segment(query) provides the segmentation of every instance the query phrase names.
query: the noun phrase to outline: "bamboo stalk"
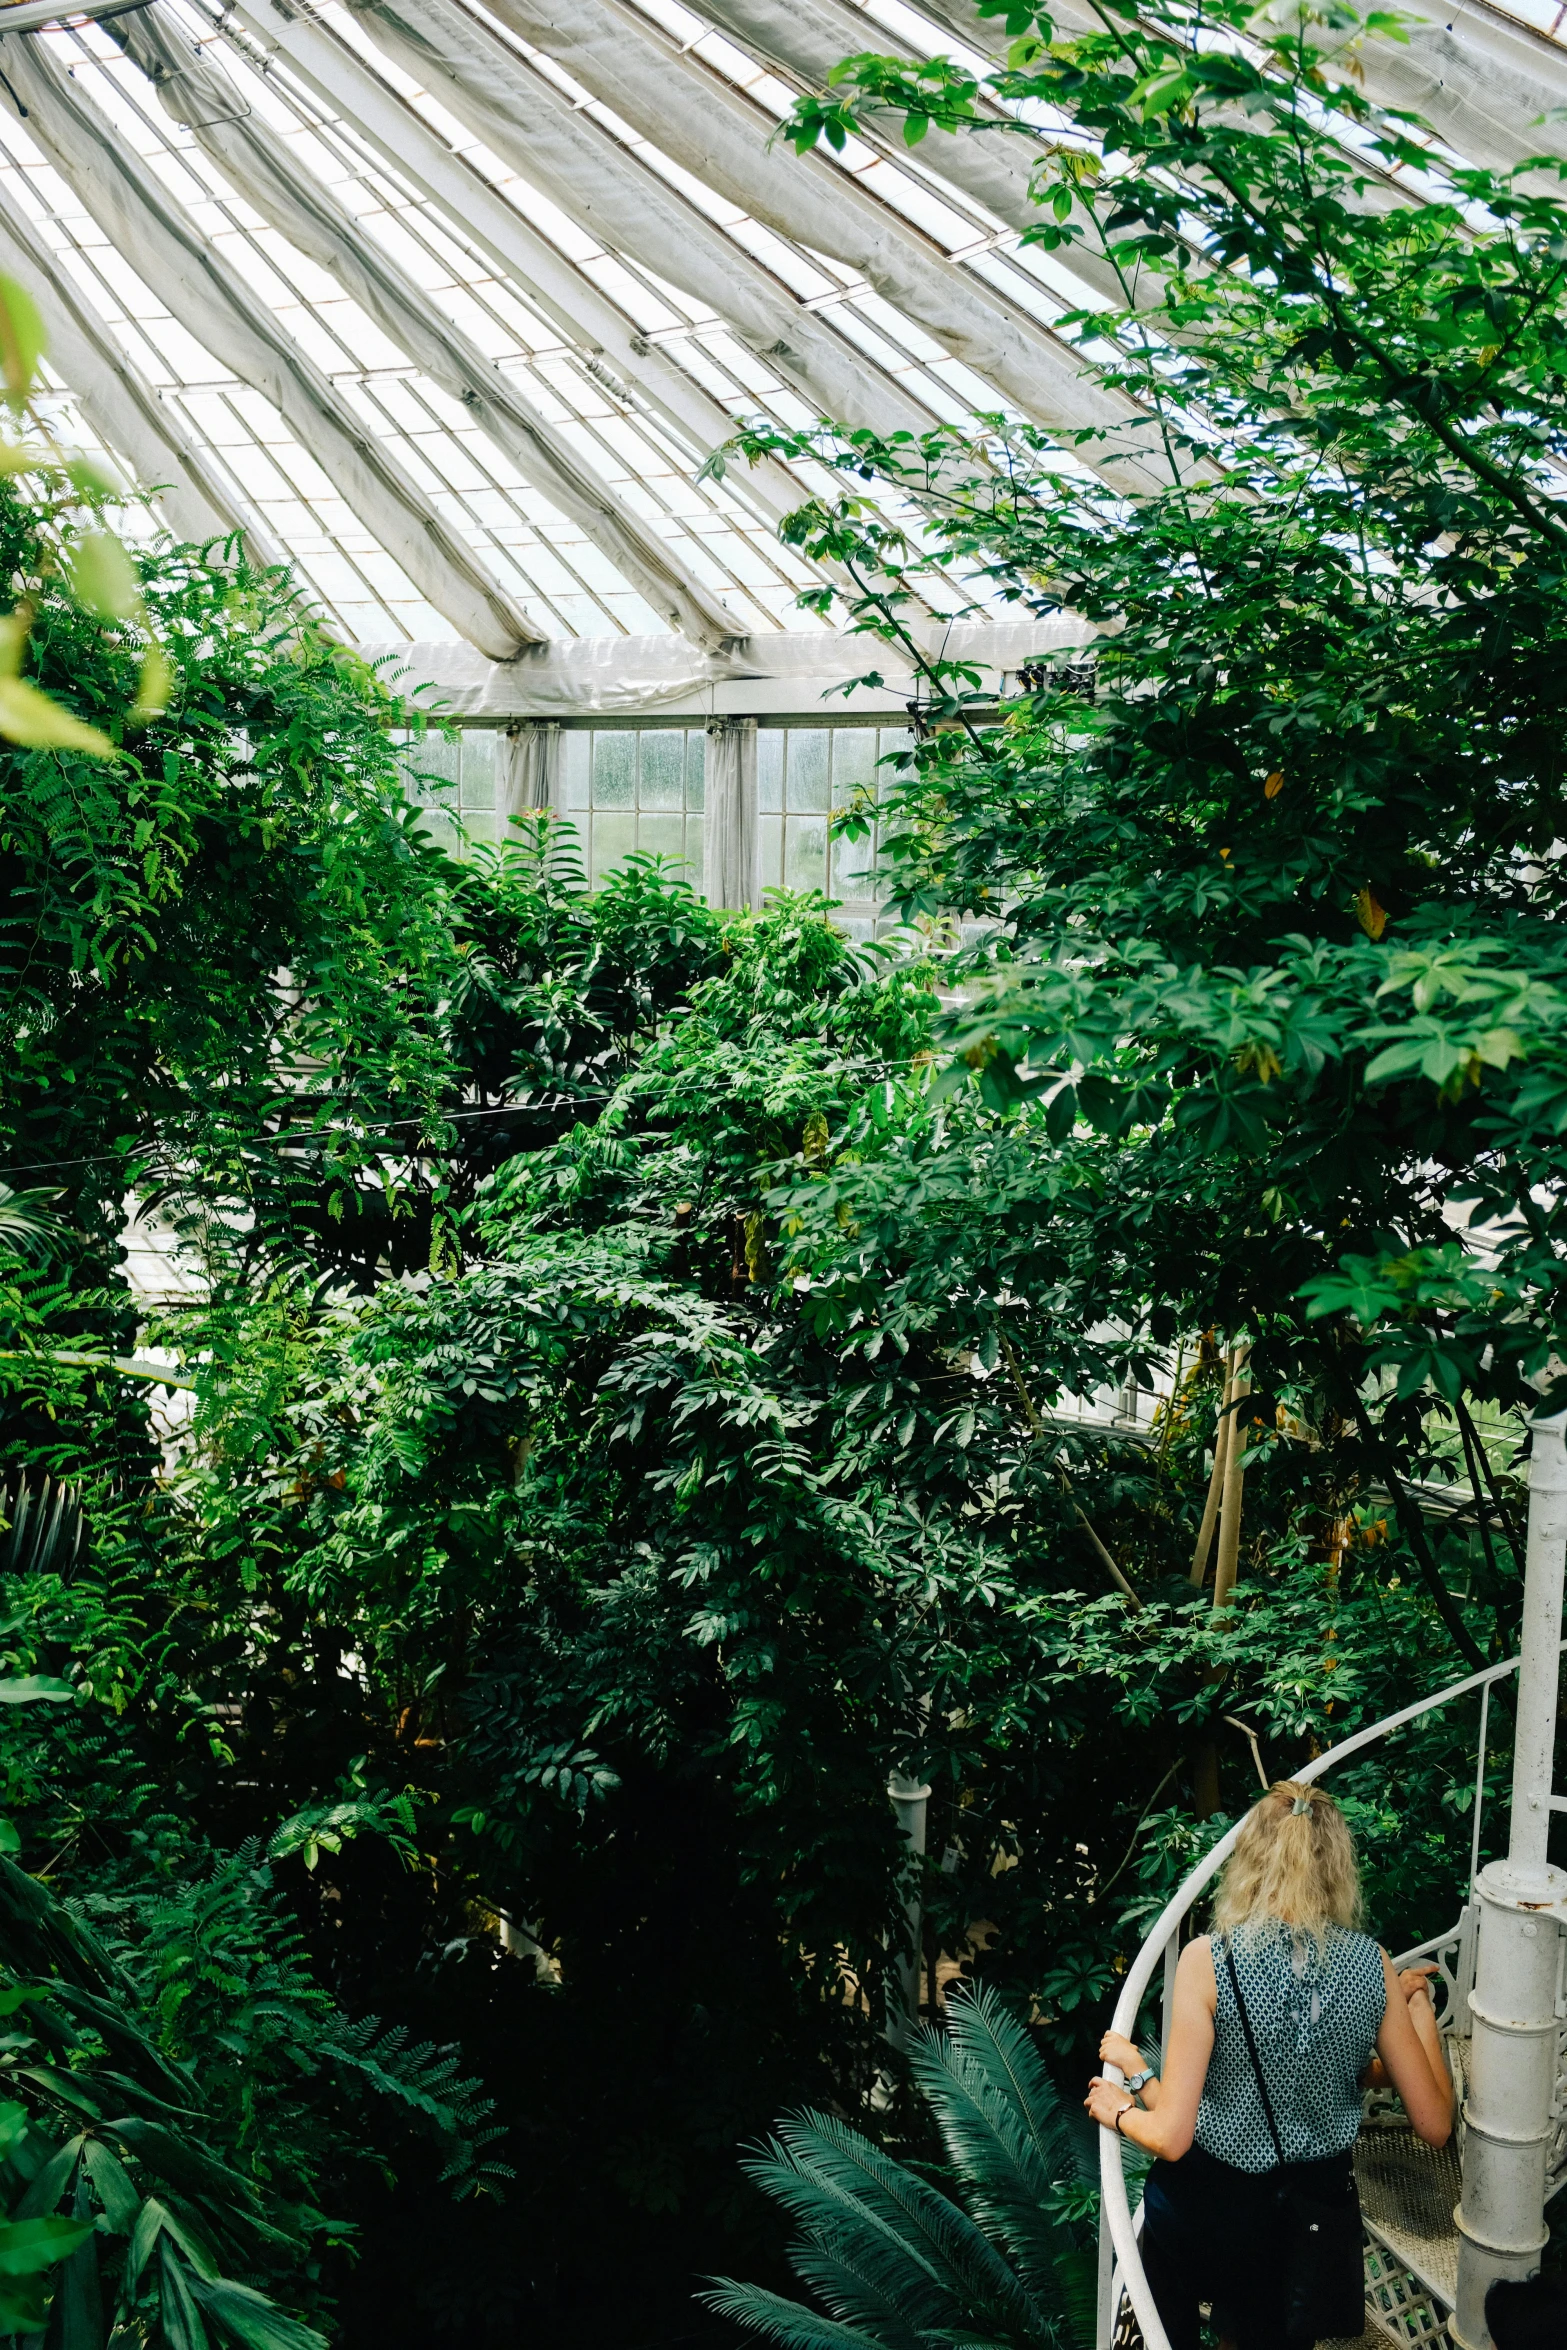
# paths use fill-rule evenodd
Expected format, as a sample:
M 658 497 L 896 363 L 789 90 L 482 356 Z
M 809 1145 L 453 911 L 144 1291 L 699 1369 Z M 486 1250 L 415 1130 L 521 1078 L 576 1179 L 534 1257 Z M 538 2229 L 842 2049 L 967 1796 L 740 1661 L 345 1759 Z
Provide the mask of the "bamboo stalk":
M 1232 1406 L 1220 1511 L 1219 1536 L 1215 1570 L 1214 1603 L 1215 1610 L 1230 1605 L 1237 1577 L 1244 1473 L 1241 1463 L 1244 1445 L 1238 1426 L 1240 1400 L 1251 1391 L 1244 1367 L 1249 1349 L 1244 1346 L 1237 1348 L 1232 1386 Z
M 1218 1518 L 1228 1452 L 1231 1423 L 1230 1406 L 1236 1354 L 1233 1347 L 1227 1354 L 1219 1415 L 1216 1422 L 1213 1466 L 1203 1515 L 1194 1551 L 1190 1575 L 1192 1586 L 1200 1589 L 1205 1579 L 1210 1548 Z
M 1143 1604 L 1141 1599 L 1073 1496 L 1073 1505 L 1079 1522 L 1116 1585 L 1127 1599 L 1134 1610 L 1140 1610 Z M 1063 1475 L 1062 1482 L 1070 1496 L 1071 1488 Z

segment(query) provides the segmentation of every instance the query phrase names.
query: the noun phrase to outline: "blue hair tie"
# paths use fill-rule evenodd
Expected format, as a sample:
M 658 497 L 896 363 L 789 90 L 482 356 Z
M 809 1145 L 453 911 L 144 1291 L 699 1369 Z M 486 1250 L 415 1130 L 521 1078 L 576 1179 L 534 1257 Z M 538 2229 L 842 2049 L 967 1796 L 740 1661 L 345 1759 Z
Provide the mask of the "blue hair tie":
M 1292 1816 L 1310 1816 L 1313 1807 L 1309 1796 L 1297 1796 L 1292 1800 L 1291 1809 Z

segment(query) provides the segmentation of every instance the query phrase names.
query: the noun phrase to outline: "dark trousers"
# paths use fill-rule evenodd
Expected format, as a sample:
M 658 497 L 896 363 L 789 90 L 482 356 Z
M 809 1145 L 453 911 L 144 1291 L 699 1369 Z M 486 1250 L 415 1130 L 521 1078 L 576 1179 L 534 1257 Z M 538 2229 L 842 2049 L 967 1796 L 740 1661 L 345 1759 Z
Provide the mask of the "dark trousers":
M 1245 2350 L 1283 2350 L 1289 2342 L 1286 2227 L 1278 2201 L 1278 2174 L 1241 2172 L 1194 2145 L 1178 2163 L 1156 2162 L 1146 2179 L 1141 2249 L 1146 2277 L 1173 2350 L 1200 2350 L 1199 2304 L 1212 2303 L 1215 2330 Z M 1325 2189 L 1348 2178 L 1351 2159 L 1347 2154 L 1310 2167 Z

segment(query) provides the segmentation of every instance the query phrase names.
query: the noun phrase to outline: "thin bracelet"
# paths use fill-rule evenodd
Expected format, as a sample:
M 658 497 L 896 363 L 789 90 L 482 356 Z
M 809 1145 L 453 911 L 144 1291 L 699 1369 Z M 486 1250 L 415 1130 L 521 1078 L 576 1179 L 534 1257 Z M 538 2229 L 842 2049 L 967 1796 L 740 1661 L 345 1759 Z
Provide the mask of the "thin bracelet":
M 1135 2098 L 1127 2106 L 1117 2110 L 1114 2126 L 1116 2133 L 1124 2138 L 1125 2134 L 1121 2128 L 1122 2119 L 1135 2103 Z

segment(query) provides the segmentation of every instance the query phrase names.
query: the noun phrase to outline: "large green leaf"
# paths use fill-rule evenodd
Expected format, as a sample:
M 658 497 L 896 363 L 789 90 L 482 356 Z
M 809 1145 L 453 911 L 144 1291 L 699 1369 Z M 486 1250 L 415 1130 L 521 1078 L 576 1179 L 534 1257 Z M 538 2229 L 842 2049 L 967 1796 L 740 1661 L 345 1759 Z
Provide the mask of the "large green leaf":
M 13 2278 L 35 2275 L 65 2258 L 92 2233 L 92 2222 L 57 2215 L 16 2221 L 0 2221 L 0 2277 Z
M 323 2335 L 282 2311 L 260 2293 L 242 2284 L 221 2278 L 214 2280 L 193 2280 L 192 2288 L 205 2312 L 219 2332 L 246 2350 L 327 2350 Z

